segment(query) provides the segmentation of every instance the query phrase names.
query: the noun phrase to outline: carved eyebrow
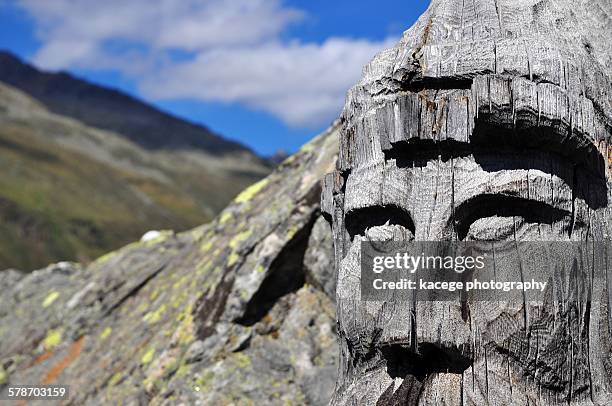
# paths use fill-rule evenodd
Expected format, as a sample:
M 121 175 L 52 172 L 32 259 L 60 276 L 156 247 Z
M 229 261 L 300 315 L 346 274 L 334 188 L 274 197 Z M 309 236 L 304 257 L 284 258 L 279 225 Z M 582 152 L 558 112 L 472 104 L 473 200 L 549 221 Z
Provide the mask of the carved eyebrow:
M 552 224 L 573 214 L 569 211 L 555 207 L 545 202 L 528 199 L 516 196 L 501 194 L 481 194 L 473 197 L 457 206 L 452 220 L 459 239 L 463 240 L 467 236 L 470 226 L 478 219 L 495 216 L 506 217 L 521 217 L 530 222 L 548 224 Z
M 392 148 L 383 151 L 386 161 L 395 160 L 398 167 L 409 167 L 413 165 L 421 166 L 430 160 L 439 158 L 445 161 L 451 158 L 455 158 L 470 155 L 475 147 L 469 143 L 452 140 L 436 141 L 432 140 L 410 139 L 411 140 L 394 143 Z
M 552 175 L 563 181 L 572 191 L 574 198 L 581 198 L 590 208 L 597 209 L 608 206 L 607 183 L 605 175 L 593 172 L 593 169 L 583 165 L 588 159 L 578 163 L 567 160 L 552 148 L 546 150 L 530 148 L 527 142 L 522 147 L 507 145 L 499 146 L 496 150 L 490 145 L 460 142 L 451 140 L 438 141 L 428 140 L 412 140 L 408 142 L 401 142 L 393 145 L 393 149 L 384 151 L 386 162 L 392 161 L 399 168 L 423 167 L 433 160 L 446 162 L 451 159 L 472 156 L 475 162 L 486 172 L 498 172 L 506 170 L 536 170 L 548 175 Z
M 411 231 L 414 235 L 415 227 L 412 218 L 406 210 L 395 205 L 387 205 L 385 206 L 370 206 L 351 210 L 345 216 L 345 226 L 352 241 L 355 235 L 365 235 L 365 231 L 369 228 L 386 224 L 393 225 L 400 225 Z
M 394 143 L 391 148 L 383 151 L 386 161 L 395 160 L 398 167 L 422 166 L 434 159 L 446 160 L 473 155 L 478 159 L 492 153 L 498 154 L 519 155 L 537 152 L 550 154 L 571 162 L 571 166 L 582 166 L 593 178 L 605 179 L 605 163 L 602 155 L 593 143 L 589 143 L 572 148 L 568 147 L 569 143 L 559 143 L 556 138 L 547 143 L 536 137 L 521 137 L 514 140 L 505 139 L 496 146 L 493 141 L 481 136 L 475 136 L 473 140 L 469 142 L 451 140 L 411 139 Z M 551 168 L 539 168 L 546 172 Z M 500 162 L 498 166 L 502 166 L 507 162 Z M 526 164 L 517 162 L 514 166 Z M 545 165 L 545 160 L 540 163 Z M 537 163 L 531 161 L 532 165 Z

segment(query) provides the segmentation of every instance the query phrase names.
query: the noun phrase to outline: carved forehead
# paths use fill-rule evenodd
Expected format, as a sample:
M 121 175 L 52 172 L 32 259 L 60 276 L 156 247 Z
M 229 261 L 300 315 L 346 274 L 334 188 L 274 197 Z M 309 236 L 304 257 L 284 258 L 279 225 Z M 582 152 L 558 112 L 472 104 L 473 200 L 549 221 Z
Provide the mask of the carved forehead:
M 596 24 L 596 14 L 609 5 L 583 7 L 572 2 L 524 1 L 494 1 L 487 2 L 435 1 L 414 27 L 408 30 L 395 48 L 382 52 L 365 68 L 363 78 L 348 94 L 343 117 L 339 170 L 346 171 L 368 162 L 384 159 L 385 151 L 393 150 L 398 144 L 415 140 L 474 142 L 474 136 L 493 137 L 518 130 L 529 140 L 541 136 L 540 144 L 563 144 L 567 153 L 574 155 L 571 149 L 599 150 L 599 157 L 591 153 L 592 166 L 603 167 L 610 147 L 611 110 L 610 81 L 605 65 L 610 62 L 609 42 L 602 23 Z M 594 20 L 594 24 L 573 24 L 577 18 Z M 591 29 L 588 33 L 567 29 L 572 25 Z
M 407 151 L 417 151 L 422 148 L 449 150 L 467 150 L 479 148 L 502 151 L 507 148 L 520 149 L 537 149 L 557 153 L 575 163 L 586 166 L 598 177 L 605 178 L 609 172 L 607 157 L 610 146 L 610 127 L 591 101 L 583 96 L 577 96 L 549 83 L 537 83 L 526 78 L 495 75 L 482 75 L 474 78 L 467 89 L 437 90 L 425 90 L 418 92 L 398 92 L 393 98 L 377 104 L 365 114 L 351 117 L 345 122 L 341 135 L 340 152 L 338 167 L 341 171 L 353 170 L 362 166 L 392 158 L 406 158 Z
M 554 84 L 566 89 L 576 90 L 592 99 L 609 93 L 609 89 L 600 87 L 610 83 L 608 67 L 612 65 L 612 45 L 609 40 L 609 33 L 612 28 L 608 15 L 612 14 L 612 2 L 578 2 L 567 0 L 488 0 L 468 2 L 461 0 L 434 0 L 414 26 L 407 30 L 396 46 L 377 55 L 365 68 L 363 76 L 352 93 L 363 91 L 377 99 L 404 89 L 409 82 L 471 80 L 475 75 L 490 74 L 506 74 L 525 77 Z M 610 100 L 600 100 L 609 106 Z

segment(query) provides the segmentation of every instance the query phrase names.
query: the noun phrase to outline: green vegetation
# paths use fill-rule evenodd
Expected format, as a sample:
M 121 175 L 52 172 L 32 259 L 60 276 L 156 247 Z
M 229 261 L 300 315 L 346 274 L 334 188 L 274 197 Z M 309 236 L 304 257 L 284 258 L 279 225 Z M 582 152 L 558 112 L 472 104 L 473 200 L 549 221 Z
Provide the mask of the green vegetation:
M 87 262 L 140 238 L 146 231 L 166 229 L 181 231 L 209 221 L 241 190 L 264 174 L 261 167 L 250 173 L 246 171 L 234 172 L 229 164 L 210 164 L 211 158 L 200 155 L 186 161 L 179 151 L 149 151 L 127 141 L 117 134 L 104 132 L 44 111 L 24 94 L 0 84 L 0 232 L 0 270 L 10 268 L 33 270 L 57 261 L 74 261 Z M 51 305 L 55 298 L 51 297 L 44 305 Z

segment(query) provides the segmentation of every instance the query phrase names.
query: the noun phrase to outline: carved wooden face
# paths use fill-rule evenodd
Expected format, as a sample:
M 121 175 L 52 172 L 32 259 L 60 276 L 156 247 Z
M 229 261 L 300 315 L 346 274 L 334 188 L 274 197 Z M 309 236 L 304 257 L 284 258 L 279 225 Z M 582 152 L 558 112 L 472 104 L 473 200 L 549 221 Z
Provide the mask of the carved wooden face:
M 409 144 L 390 151 L 383 161 L 357 168 L 346 176 L 342 227 L 345 231 L 345 255 L 339 264 L 337 288 L 339 327 L 353 363 L 348 371 L 354 371 L 357 381 L 366 368 L 380 375 L 376 378 L 387 385 L 411 371 L 420 376 L 441 372 L 452 371 L 443 378 L 457 380 L 474 362 L 474 328 L 485 332 L 489 325 L 508 312 L 514 316 L 521 314 L 518 308 L 511 309 L 474 303 L 420 303 L 416 306 L 406 302 L 361 302 L 360 297 L 360 241 L 364 239 L 377 240 L 507 240 L 534 241 L 602 239 L 606 236 L 604 210 L 608 205 L 606 182 L 587 169 L 575 166 L 564 156 L 539 150 L 508 148 L 495 149 L 470 145 L 418 142 L 413 147 Z M 523 326 L 515 319 L 506 334 L 518 333 Z M 376 363 L 385 364 L 384 369 L 371 368 Z M 367 386 L 373 381 L 366 379 L 361 383 Z
M 544 55 L 535 63 L 522 67 L 510 57 L 521 41 L 510 38 L 497 43 L 497 53 L 489 52 L 489 40 L 469 43 L 483 52 L 470 64 L 470 47 L 459 47 L 464 59 L 445 54 L 457 27 L 439 22 L 451 15 L 452 2 L 434 2 L 427 15 L 408 32 L 397 47 L 379 55 L 365 71 L 364 79 L 350 91 L 345 109 L 338 172 L 324 181 L 323 212 L 332 219 L 336 253 L 338 325 L 342 351 L 340 376 L 334 399 L 336 403 L 375 403 L 380 399 L 442 397 L 450 404 L 457 404 L 468 395 L 475 403 L 487 403 L 489 386 L 495 381 L 500 404 L 533 396 L 542 385 L 552 391 L 552 399 L 574 398 L 574 389 L 568 386 L 569 375 L 578 374 L 573 382 L 611 381 L 585 364 L 588 353 L 573 372 L 566 372 L 554 359 L 570 362 L 569 351 L 555 349 L 556 342 L 564 342 L 590 323 L 558 309 L 546 309 L 557 321 L 542 316 L 542 310 L 506 307 L 502 304 L 467 303 L 434 302 L 413 304 L 404 302 L 365 302 L 360 300 L 360 241 L 366 238 L 377 240 L 545 240 L 602 240 L 612 235 L 612 190 L 608 155 L 610 147 L 609 76 L 601 61 L 591 57 L 581 60 L 539 36 L 534 44 L 559 53 L 557 64 L 568 71 L 580 66 L 592 69 L 579 80 L 552 69 L 551 54 Z M 536 324 L 548 330 L 541 338 L 553 343 L 548 347 L 530 342 Z M 580 308 L 577 313 L 600 317 L 599 310 Z M 528 327 L 522 322 L 524 312 L 533 312 Z M 521 389 L 508 390 L 515 378 L 521 381 Z M 545 360 L 538 351 L 552 351 Z M 514 345 L 527 346 L 524 355 Z M 609 87 L 603 93 L 596 83 Z M 528 382 L 523 380 L 528 375 L 537 377 Z

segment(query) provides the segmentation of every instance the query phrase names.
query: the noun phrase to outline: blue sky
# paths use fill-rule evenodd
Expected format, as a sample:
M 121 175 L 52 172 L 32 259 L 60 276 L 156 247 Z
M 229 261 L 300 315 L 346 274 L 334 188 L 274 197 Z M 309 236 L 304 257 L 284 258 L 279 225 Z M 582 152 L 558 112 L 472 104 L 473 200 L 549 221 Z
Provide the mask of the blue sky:
M 293 151 L 328 126 L 340 111 L 346 90 L 359 78 L 362 66 L 379 50 L 392 46 L 425 9 L 430 1 L 423 0 L 334 1 L 312 0 L 160 0 L 153 2 L 146 0 L 0 0 L 0 48 L 9 50 L 38 67 L 49 70 L 66 70 L 93 82 L 117 88 L 143 99 L 166 111 L 205 125 L 218 133 L 246 144 L 261 154 L 268 155 L 279 149 Z

